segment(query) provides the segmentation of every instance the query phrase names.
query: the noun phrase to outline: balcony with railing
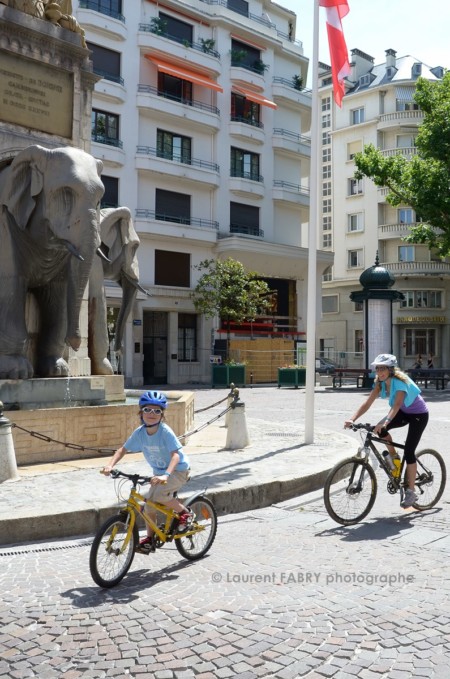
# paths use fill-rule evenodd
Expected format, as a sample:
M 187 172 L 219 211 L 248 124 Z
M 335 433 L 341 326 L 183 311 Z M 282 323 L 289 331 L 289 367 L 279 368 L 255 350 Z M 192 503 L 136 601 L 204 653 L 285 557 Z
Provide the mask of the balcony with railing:
M 311 153 L 311 138 L 282 128 L 273 128 L 272 144 L 274 149 L 297 155 L 302 155 L 310 157 Z
M 273 79 L 272 91 L 274 99 L 284 100 L 286 102 L 295 103 L 310 109 L 312 101 L 312 90 L 304 88 L 299 89 L 295 82 L 294 77 L 290 79 L 278 76 L 274 76 Z
M 264 231 L 256 226 L 251 226 L 247 224 L 235 223 L 231 223 L 229 229 L 229 233 L 219 233 L 219 238 L 225 238 L 231 235 L 239 235 L 251 237 L 264 238 Z
M 416 226 L 416 222 L 407 224 L 403 223 L 386 224 L 378 226 L 378 240 L 396 239 L 400 239 L 410 234 L 411 227 Z
M 114 10 L 106 3 L 101 0 L 79 0 L 77 14 L 77 19 L 81 26 L 88 28 L 98 29 L 114 38 L 118 36 L 122 39 L 126 39 L 128 33 L 125 22 L 125 16 L 121 13 Z
M 99 69 L 94 66 L 94 73 L 103 79 L 96 83 L 95 90 L 96 94 L 104 97 L 110 101 L 122 103 L 126 100 L 126 90 L 124 86 L 124 79 L 120 76 Z
M 213 162 L 191 157 L 188 153 L 178 155 L 157 148 L 139 145 L 137 148 L 136 169 L 159 173 L 166 173 L 172 176 L 182 178 L 185 180 L 197 182 L 214 186 L 219 186 L 220 180 L 219 175 L 220 169 L 218 164 Z
M 94 155 L 100 155 L 102 159 L 110 165 L 117 167 L 123 166 L 125 161 L 125 153 L 123 150 L 123 143 L 121 140 L 114 137 L 109 137 L 94 131 L 91 131 L 91 138 L 92 142 L 101 145 L 101 150 L 98 148 L 92 151 Z
M 139 39 L 139 46 L 148 46 L 156 48 L 158 47 L 159 38 L 164 39 L 163 46 L 163 51 L 170 51 L 171 55 L 173 54 L 173 48 L 167 46 L 166 40 L 177 43 L 185 49 L 193 50 L 204 55 L 208 55 L 216 59 L 220 59 L 220 53 L 212 47 L 212 40 L 203 40 L 200 42 L 196 42 L 171 34 L 165 30 L 160 28 L 156 28 L 152 23 L 139 23 L 139 31 L 145 34 L 152 34 L 148 42 L 143 35 Z M 146 43 L 141 45 L 141 40 Z M 194 61 L 191 57 L 189 60 Z
M 424 116 L 424 112 L 420 110 L 410 110 L 408 111 L 398 111 L 380 115 L 379 119 L 378 128 L 380 130 L 395 127 L 414 124 L 418 126 L 423 122 Z
M 239 168 L 232 167 L 230 170 L 230 182 L 229 187 L 232 192 L 238 195 L 254 197 L 264 197 L 264 192 L 263 177 L 256 172 L 240 170 Z
M 388 149 L 381 149 L 381 154 L 385 157 L 390 157 L 398 155 L 409 158 L 417 154 L 417 149 L 414 145 L 413 147 L 399 147 Z
M 135 226 L 138 233 L 142 233 L 174 238 L 182 238 L 211 243 L 216 242 L 219 228 L 219 222 L 197 217 L 167 214 L 144 208 L 138 208 L 135 212 Z
M 230 115 L 229 134 L 234 137 L 246 142 L 250 140 L 255 143 L 262 144 L 265 142 L 266 135 L 265 134 L 263 123 L 253 118 L 234 115 Z
M 310 203 L 310 190 L 309 186 L 296 184 L 282 180 L 274 180 L 273 185 L 273 200 L 280 201 L 286 201 L 304 207 L 309 207 Z
M 386 262 L 379 265 L 389 270 L 393 275 L 408 276 L 419 276 L 432 275 L 437 276 L 450 275 L 450 262 L 434 261 L 414 261 L 410 262 Z
M 208 127 L 215 131 L 220 128 L 220 112 L 217 107 L 194 99 L 189 99 L 160 90 L 156 86 L 150 85 L 139 84 L 138 89 L 137 106 L 143 109 L 148 109 L 152 116 L 158 115 L 165 120 L 168 116 L 173 117 L 178 121 L 182 118 L 184 123 L 190 123 L 201 129 Z

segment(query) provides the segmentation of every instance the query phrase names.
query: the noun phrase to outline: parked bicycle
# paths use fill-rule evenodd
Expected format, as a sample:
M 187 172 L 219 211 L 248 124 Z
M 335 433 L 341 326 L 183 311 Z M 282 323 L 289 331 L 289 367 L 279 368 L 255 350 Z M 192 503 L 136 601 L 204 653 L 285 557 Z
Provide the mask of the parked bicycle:
M 118 584 L 130 569 L 136 549 L 139 545 L 139 532 L 136 517 L 141 516 L 154 532 L 152 546 L 157 550 L 173 540 L 180 555 L 189 560 L 199 559 L 207 553 L 214 541 L 217 529 L 217 514 L 212 502 L 204 495 L 204 491 L 198 491 L 183 502 L 185 506 L 193 515 L 188 524 L 178 528 L 179 514 L 164 505 L 148 500 L 138 491 L 138 487 L 150 483 L 152 477 L 143 476 L 136 474 L 129 474 L 113 469 L 109 475 L 115 479 L 121 478 L 132 484 L 125 506 L 115 515 L 106 520 L 97 532 L 91 547 L 89 565 L 93 580 L 101 587 L 109 588 Z M 151 520 L 143 510 L 146 503 L 164 517 L 162 522 L 158 525 Z M 119 486 L 118 495 L 122 494 Z
M 388 478 L 387 490 L 391 495 L 400 492 L 400 501 L 402 501 L 407 487 L 406 476 L 406 464 L 403 457 L 400 468 L 391 469 L 389 452 L 385 457 L 374 444 L 381 443 L 385 445 L 386 441 L 372 434 L 374 427 L 369 424 L 353 424 L 350 428 L 354 431 L 360 431 L 363 444 L 358 450 L 357 455 L 339 462 L 328 474 L 324 488 L 324 500 L 327 511 L 332 519 L 343 525 L 352 525 L 358 523 L 368 515 L 374 504 L 377 493 L 377 477 L 371 459 L 372 455 Z M 417 469 L 415 488 L 418 499 L 412 506 L 419 511 L 432 508 L 442 496 L 446 482 L 446 469 L 443 457 L 436 451 L 429 448 L 416 453 Z M 391 446 L 404 451 L 404 445 L 393 442 Z

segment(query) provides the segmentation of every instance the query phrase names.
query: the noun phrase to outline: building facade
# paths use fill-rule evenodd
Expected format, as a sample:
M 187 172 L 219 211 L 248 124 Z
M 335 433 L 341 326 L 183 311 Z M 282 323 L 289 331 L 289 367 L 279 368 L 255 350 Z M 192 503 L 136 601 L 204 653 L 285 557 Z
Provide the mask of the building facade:
M 397 355 L 401 366 L 407 368 L 412 366 L 418 354 L 422 355 L 425 366 L 427 354 L 433 354 L 435 367 L 447 367 L 450 363 L 448 294 L 450 290 L 450 261 L 442 260 L 424 245 L 407 244 L 403 239 L 420 218 L 409 205 L 393 207 L 386 201 L 387 189 L 379 188 L 369 179 L 355 180 L 354 154 L 363 150 L 364 145 L 371 143 L 387 155 L 400 154 L 411 158 L 415 152 L 415 138 L 424 116 L 413 99 L 416 83 L 420 75 L 434 82 L 443 76 L 442 67 L 431 68 L 411 55 L 399 58 L 394 50 L 386 50 L 386 63 L 375 65 L 372 57 L 356 49 L 351 52 L 351 70 L 341 108 L 336 107 L 332 98 L 330 70 L 321 63 L 319 87 L 322 131 L 321 142 L 321 200 L 319 246 L 335 252 L 334 266 L 325 273 L 322 292 L 322 320 L 318 327 L 318 348 L 322 355 L 337 359 L 343 365 L 363 367 L 364 336 L 362 303 L 350 302 L 350 293 L 361 288 L 359 278 L 362 272 L 373 265 L 378 252 L 379 263 L 395 276 L 395 288 L 404 294 L 404 300 L 393 303 L 393 347 L 385 347 Z
M 140 242 L 138 253 L 141 283 L 152 295 L 147 297 L 140 293 L 127 327 L 122 368 L 128 385 L 211 381 L 210 361 L 219 321 L 208 321 L 196 313 L 190 296 L 200 275 L 196 267 L 206 259 L 233 257 L 271 282 L 276 292 L 275 322 L 287 337 L 306 332 L 307 228 L 309 213 L 309 191 L 311 94 L 303 88 L 309 66 L 300 42 L 295 39 L 296 15 L 269 0 L 166 0 L 162 1 L 80 0 L 74 3 L 74 13 L 85 30 L 96 74 L 103 76 L 93 92 L 92 153 L 104 162 L 105 205 L 125 205 L 131 209 Z M 120 287 L 107 286 L 111 328 L 120 302 Z M 332 253 L 318 251 L 317 281 L 332 261 Z

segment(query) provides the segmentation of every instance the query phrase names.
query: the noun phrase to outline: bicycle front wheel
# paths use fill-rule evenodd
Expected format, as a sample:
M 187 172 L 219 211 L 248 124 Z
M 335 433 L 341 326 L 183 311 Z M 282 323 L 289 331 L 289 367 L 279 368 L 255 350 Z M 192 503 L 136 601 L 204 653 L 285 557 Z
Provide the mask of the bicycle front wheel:
M 194 560 L 200 558 L 205 555 L 212 545 L 216 536 L 217 526 L 217 513 L 211 501 L 204 496 L 200 496 L 191 504 L 186 507 L 195 514 L 192 524 L 189 528 L 187 532 L 195 531 L 190 534 L 175 540 L 175 544 L 178 551 L 183 557 L 189 560 Z
M 426 449 L 416 453 L 417 465 L 417 472 L 415 486 L 415 491 L 418 496 L 418 500 L 413 506 L 415 509 L 422 510 L 428 509 L 432 507 L 438 502 L 442 495 L 446 484 L 446 469 L 444 461 L 442 457 L 437 451 L 430 449 Z
M 326 509 L 331 518 L 342 525 L 352 525 L 357 523 L 367 516 L 374 504 L 377 492 L 377 479 L 372 466 L 363 460 L 356 458 L 348 458 L 337 464 L 328 474 L 324 488 L 324 501 Z
M 109 518 L 101 527 L 95 537 L 91 548 L 89 565 L 92 578 L 100 587 L 109 588 L 119 583 L 129 570 L 135 554 L 135 549 L 139 542 L 139 534 L 136 522 L 129 536 L 130 527 L 128 522 L 129 514 L 123 513 Z

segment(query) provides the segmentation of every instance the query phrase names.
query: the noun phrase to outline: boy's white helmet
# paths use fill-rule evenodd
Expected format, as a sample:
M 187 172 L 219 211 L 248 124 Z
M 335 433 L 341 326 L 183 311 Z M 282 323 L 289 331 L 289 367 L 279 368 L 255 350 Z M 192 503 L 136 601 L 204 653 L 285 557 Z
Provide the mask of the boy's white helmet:
M 378 365 L 389 367 L 393 367 L 397 366 L 397 360 L 395 355 L 389 354 L 379 354 L 374 360 L 371 364 L 372 368 Z

